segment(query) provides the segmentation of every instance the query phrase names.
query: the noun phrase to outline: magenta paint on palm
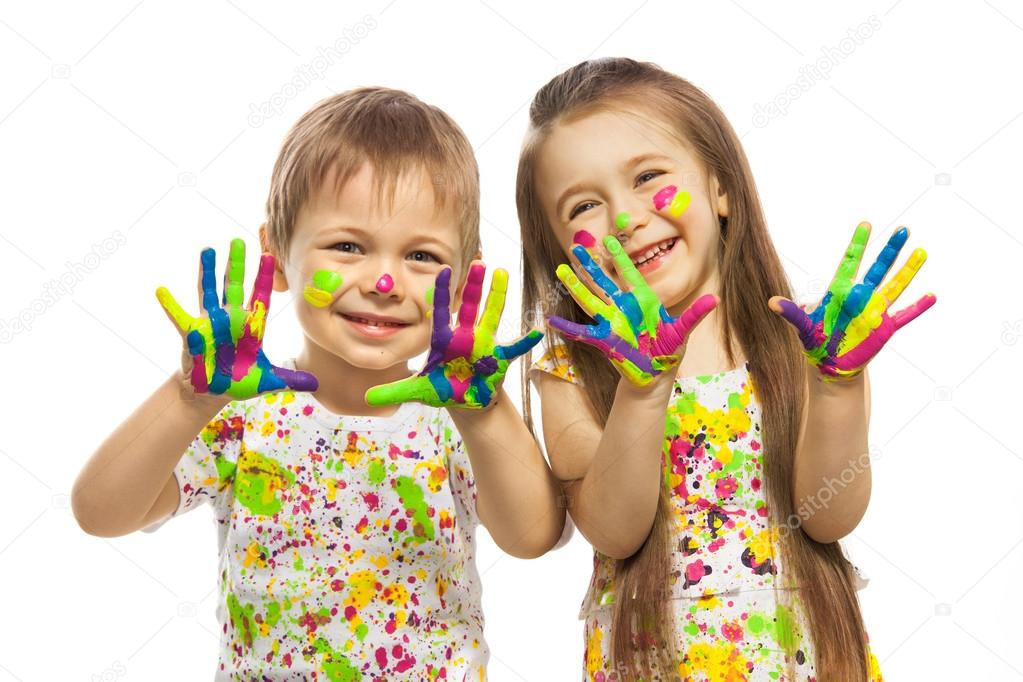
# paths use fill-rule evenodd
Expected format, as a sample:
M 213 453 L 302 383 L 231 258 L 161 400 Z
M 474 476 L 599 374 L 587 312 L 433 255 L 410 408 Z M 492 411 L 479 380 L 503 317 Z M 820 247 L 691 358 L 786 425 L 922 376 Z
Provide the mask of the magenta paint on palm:
M 585 248 L 593 248 L 596 244 L 595 237 L 585 229 L 575 232 L 573 239 L 573 244 L 581 246 Z
M 670 203 L 679 190 L 676 185 L 667 185 L 656 193 L 653 198 L 654 205 L 657 210 L 661 210 Z
M 394 285 L 393 279 L 389 274 L 385 273 L 376 281 L 375 288 L 382 293 L 388 293 L 393 289 Z

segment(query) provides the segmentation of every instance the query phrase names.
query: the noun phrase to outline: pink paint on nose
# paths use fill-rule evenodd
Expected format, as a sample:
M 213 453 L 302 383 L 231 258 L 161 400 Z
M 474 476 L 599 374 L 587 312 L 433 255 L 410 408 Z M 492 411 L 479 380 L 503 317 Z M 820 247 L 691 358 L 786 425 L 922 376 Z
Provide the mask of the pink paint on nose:
M 378 280 L 375 285 L 377 290 L 382 293 L 388 293 L 393 289 L 394 285 L 393 278 L 388 274 L 383 274 Z

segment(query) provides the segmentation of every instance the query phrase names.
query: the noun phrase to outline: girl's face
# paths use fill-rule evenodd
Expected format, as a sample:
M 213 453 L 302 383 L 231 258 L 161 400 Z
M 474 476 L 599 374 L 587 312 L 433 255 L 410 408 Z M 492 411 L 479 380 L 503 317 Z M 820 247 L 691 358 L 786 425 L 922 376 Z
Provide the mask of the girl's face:
M 536 175 L 538 196 L 558 243 L 567 255 L 584 230 L 595 238 L 599 255 L 606 255 L 599 245 L 606 234 L 617 235 L 634 263 L 670 313 L 677 315 L 702 293 L 719 293 L 717 258 L 720 236 L 719 216 L 727 216 L 727 197 L 719 192 L 717 178 L 709 177 L 691 151 L 645 118 L 609 110 L 556 126 L 539 149 Z M 656 210 L 653 196 L 670 184 L 691 194 L 691 202 L 678 218 L 671 216 L 668 207 Z M 601 257 L 601 263 L 621 285 L 621 279 L 609 258 Z

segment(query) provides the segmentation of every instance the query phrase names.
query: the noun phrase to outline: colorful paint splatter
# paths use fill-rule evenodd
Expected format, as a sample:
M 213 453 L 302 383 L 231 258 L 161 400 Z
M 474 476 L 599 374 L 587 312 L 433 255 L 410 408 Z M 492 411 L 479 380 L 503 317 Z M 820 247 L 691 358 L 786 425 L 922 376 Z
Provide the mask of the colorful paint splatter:
M 670 487 L 675 519 L 670 591 L 677 624 L 679 676 L 687 680 L 788 680 L 787 663 L 793 660 L 798 680 L 815 679 L 813 642 L 809 641 L 798 590 L 779 562 L 777 530 L 769 526 L 764 483 L 760 409 L 746 365 L 710 376 L 677 377 L 667 413 L 663 450 L 665 482 Z M 614 560 L 595 552 L 593 576 L 579 614 L 585 622 L 585 679 L 594 682 L 611 682 L 621 679 L 610 663 L 612 605 L 615 599 Z M 532 368 L 577 383 L 565 346 L 555 344 Z M 872 681 L 882 677 L 871 653 Z
M 181 497 L 175 516 L 208 502 L 213 505 L 219 536 L 221 649 L 217 680 L 321 680 L 335 682 L 380 682 L 384 680 L 485 680 L 488 649 L 484 640 L 479 578 L 475 563 L 475 487 L 468 457 L 446 411 L 408 402 L 388 418 L 339 416 L 323 408 L 310 393 L 286 391 L 228 404 L 198 435 L 175 469 Z

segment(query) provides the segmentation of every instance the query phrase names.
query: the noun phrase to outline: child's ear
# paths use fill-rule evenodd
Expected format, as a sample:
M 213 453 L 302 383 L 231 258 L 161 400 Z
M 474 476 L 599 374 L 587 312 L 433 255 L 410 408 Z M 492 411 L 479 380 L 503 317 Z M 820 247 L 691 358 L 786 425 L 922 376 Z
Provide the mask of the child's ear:
M 270 253 L 275 256 L 275 261 L 273 281 L 273 290 L 280 292 L 287 291 L 289 287 L 278 254 L 274 252 L 269 243 L 266 233 L 266 225 L 264 222 L 259 228 L 258 232 L 261 250 L 264 253 Z
M 716 209 L 719 216 L 724 217 L 728 217 L 728 198 L 723 187 L 720 186 L 716 177 L 713 177 L 711 183 L 711 195 L 714 199 L 716 205 Z

